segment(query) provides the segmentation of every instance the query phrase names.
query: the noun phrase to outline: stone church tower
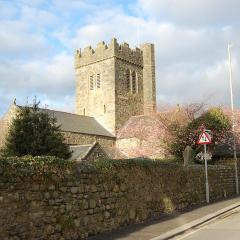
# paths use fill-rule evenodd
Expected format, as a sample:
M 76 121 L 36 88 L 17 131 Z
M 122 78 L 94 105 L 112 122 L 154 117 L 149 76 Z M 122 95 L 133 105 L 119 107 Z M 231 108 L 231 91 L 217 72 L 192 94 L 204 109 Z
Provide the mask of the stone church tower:
M 116 39 L 112 39 L 110 44 L 106 45 L 104 42 L 100 42 L 94 50 L 89 46 L 82 51 L 78 49 L 75 56 L 75 65 L 77 85 L 76 102 L 77 114 L 82 115 L 91 116 L 95 118 L 107 129 L 115 135 L 117 131 L 130 117 L 135 115 L 150 114 L 156 111 L 155 69 L 154 48 L 154 44 L 142 44 L 140 48 L 130 49 L 128 43 L 119 44 Z

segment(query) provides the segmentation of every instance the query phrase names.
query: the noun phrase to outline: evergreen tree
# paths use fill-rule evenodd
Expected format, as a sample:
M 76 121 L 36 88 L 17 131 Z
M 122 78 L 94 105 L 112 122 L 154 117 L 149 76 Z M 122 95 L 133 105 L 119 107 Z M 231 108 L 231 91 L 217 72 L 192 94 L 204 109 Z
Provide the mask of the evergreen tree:
M 5 155 L 12 156 L 22 156 L 26 155 L 39 156 L 46 155 L 50 156 L 54 156 L 65 159 L 70 157 L 71 155 L 68 145 L 64 143 L 64 138 L 60 130 L 60 126 L 57 126 L 56 122 L 56 118 L 49 115 L 46 110 L 39 108 L 39 102 L 34 101 L 33 106 L 29 107 L 29 106 L 20 107 L 17 116 L 14 118 L 9 130 L 9 133 L 6 139 L 5 147 L 3 151 Z

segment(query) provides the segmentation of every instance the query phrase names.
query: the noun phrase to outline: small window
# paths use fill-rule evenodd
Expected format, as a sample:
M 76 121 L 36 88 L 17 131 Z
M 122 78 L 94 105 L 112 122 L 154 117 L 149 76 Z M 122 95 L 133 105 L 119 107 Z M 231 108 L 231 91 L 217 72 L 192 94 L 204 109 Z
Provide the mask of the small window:
M 134 70 L 132 73 L 132 93 L 135 94 L 136 92 L 137 87 L 136 84 L 137 86 L 136 81 L 136 74 Z
M 89 88 L 90 86 L 90 90 L 94 90 L 94 76 L 92 75 L 91 74 L 90 78 L 89 82 L 90 81 L 89 85 L 90 84 Z
M 97 74 L 97 88 L 100 88 L 101 86 L 101 75 L 99 74 Z
M 126 74 L 126 88 L 129 93 L 130 91 L 130 71 L 131 70 L 127 69 Z
M 106 112 L 106 105 L 104 105 L 104 115 Z
M 83 114 L 85 117 L 85 108 L 83 108 Z

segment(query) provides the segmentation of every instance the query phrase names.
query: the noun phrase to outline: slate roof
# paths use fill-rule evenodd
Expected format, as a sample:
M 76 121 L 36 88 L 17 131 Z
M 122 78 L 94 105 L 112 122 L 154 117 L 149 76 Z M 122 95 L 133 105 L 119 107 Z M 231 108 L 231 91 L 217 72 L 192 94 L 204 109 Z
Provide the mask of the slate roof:
M 96 135 L 106 136 L 110 137 L 114 137 L 114 135 L 112 134 L 103 127 L 95 118 L 87 116 L 80 115 L 69 113 L 51 110 L 47 109 L 48 113 L 53 115 L 53 116 L 57 118 L 57 123 L 61 125 L 61 130 L 64 131 L 76 132 L 89 134 Z
M 104 150 L 101 145 L 97 142 L 96 142 L 92 144 L 82 145 L 70 146 L 70 150 L 72 153 L 72 155 L 70 159 L 68 160 L 82 160 L 86 158 L 91 152 L 95 147 L 97 147 L 99 152 L 99 149 L 105 156 L 109 158 L 109 156 L 107 152 L 105 152 L 105 148 Z
M 116 137 L 112 134 L 101 125 L 96 119 L 92 117 L 86 116 L 70 113 L 59 111 L 47 109 L 40 109 L 43 111 L 47 111 L 50 116 L 54 116 L 57 120 L 57 124 L 60 125 L 60 129 L 63 131 L 68 132 L 73 132 L 86 134 L 104 136 L 115 138 Z M 20 107 L 22 106 L 17 106 Z
M 86 157 L 90 151 L 94 146 L 96 144 L 90 144 L 88 145 L 84 145 L 70 146 L 70 150 L 72 153 L 72 155 L 70 159 L 68 160 L 82 159 Z

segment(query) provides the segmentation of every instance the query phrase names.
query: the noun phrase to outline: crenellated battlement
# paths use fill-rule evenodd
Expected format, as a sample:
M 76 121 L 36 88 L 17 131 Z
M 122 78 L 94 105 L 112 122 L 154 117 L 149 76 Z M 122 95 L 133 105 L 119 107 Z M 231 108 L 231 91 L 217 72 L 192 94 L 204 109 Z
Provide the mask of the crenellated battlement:
M 109 44 L 105 44 L 105 42 L 103 41 L 98 43 L 95 49 L 94 49 L 90 46 L 85 47 L 83 50 L 79 49 L 76 51 L 75 58 L 75 67 L 78 68 L 82 66 L 85 66 L 96 62 L 104 60 L 109 58 L 116 57 L 122 60 L 136 65 L 143 66 L 143 54 L 141 49 L 139 48 L 132 49 L 130 48 L 128 43 L 125 43 L 119 44 L 115 38 L 113 38 Z

